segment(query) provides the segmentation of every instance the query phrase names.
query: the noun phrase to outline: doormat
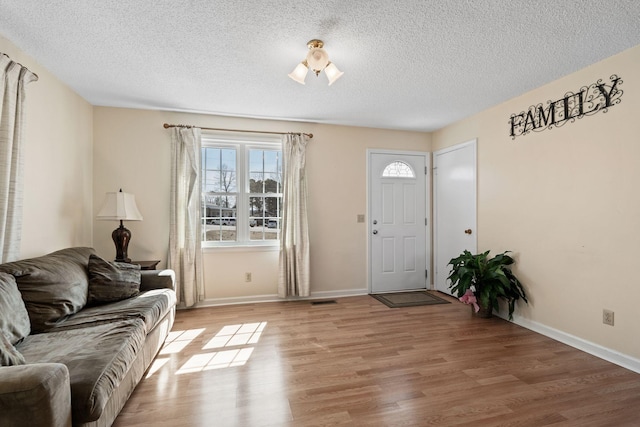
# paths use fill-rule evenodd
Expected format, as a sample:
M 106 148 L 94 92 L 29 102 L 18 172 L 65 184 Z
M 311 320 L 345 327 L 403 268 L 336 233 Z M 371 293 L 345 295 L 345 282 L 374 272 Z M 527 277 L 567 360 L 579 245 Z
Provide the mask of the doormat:
M 395 308 L 415 306 L 441 304 L 446 304 L 450 302 L 425 291 L 417 291 L 413 292 L 403 292 L 391 293 L 371 294 L 369 295 L 391 308 Z

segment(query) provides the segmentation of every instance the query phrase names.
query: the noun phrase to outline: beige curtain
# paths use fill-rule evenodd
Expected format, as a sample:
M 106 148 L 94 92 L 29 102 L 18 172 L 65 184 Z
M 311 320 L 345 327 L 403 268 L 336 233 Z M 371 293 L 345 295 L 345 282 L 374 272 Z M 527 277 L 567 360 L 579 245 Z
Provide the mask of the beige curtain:
M 279 261 L 279 276 L 278 293 L 280 297 L 296 296 L 305 297 L 310 295 L 310 263 L 307 209 L 307 191 L 305 169 L 305 154 L 306 146 L 309 140 L 307 136 L 296 134 L 286 134 L 283 139 L 283 203 L 281 241 Z
M 174 127 L 172 131 L 172 157 L 170 207 L 170 226 L 168 267 L 176 272 L 176 288 L 179 305 L 187 307 L 192 307 L 198 302 L 204 299 L 204 286 L 201 247 L 201 215 L 200 211 L 201 203 L 200 196 L 201 192 L 200 169 L 201 137 L 199 128 L 186 128 Z
M 13 62 L 7 55 L 0 53 L 0 158 L 0 259 L 2 263 L 18 259 L 20 248 L 22 225 L 23 182 L 23 134 L 25 87 L 28 83 L 37 80 L 37 76 L 19 63 Z

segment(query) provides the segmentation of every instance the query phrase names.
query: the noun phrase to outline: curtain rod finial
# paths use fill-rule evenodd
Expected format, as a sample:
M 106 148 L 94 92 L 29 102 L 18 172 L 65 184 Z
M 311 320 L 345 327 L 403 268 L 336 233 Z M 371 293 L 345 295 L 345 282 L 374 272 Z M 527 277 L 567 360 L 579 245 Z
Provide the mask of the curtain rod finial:
M 166 130 L 167 129 L 171 126 L 167 123 L 164 123 L 163 126 Z

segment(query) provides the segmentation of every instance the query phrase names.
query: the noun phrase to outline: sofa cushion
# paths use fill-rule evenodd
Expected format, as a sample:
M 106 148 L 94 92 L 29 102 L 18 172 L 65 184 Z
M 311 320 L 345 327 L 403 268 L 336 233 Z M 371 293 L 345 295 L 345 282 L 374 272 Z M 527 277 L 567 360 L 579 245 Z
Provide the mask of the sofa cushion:
M 33 332 L 41 332 L 46 330 L 62 319 L 69 315 L 77 312 L 85 306 L 87 300 L 88 286 L 87 266 L 90 254 L 95 253 L 92 248 L 80 247 L 60 250 L 40 257 L 2 264 L 0 266 L 0 271 L 8 273 L 14 276 L 26 306 Z
M 88 290 L 88 304 L 93 305 L 106 303 L 123 300 L 138 295 L 140 287 L 141 278 L 140 265 L 117 262 L 111 263 L 93 254 L 89 257 L 88 268 L 89 279 Z
M 72 415 L 74 425 L 86 423 L 97 420 L 101 416 L 110 397 L 125 377 L 137 355 L 143 348 L 146 336 L 143 323 L 139 318 L 82 328 L 48 332 L 43 334 L 31 335 L 17 346 L 28 363 L 62 363 L 68 367 L 71 387 Z
M 132 298 L 104 305 L 86 307 L 78 313 L 60 322 L 53 328 L 49 331 L 56 331 L 89 327 L 95 325 L 115 322 L 130 319 L 139 319 L 143 321 L 145 326 L 145 333 L 149 333 L 166 315 L 169 311 L 173 309 L 176 303 L 176 295 L 173 290 L 165 289 L 158 289 L 141 293 L 136 298 Z
M 0 272 L 0 334 L 3 334 L 11 344 L 15 344 L 30 334 L 30 320 L 26 308 L 19 291 L 14 277 L 9 274 Z
M 13 345 L 9 341 L 2 331 L 0 331 L 0 366 L 7 366 L 22 365 L 26 363 L 24 358 L 21 353 L 17 351 Z

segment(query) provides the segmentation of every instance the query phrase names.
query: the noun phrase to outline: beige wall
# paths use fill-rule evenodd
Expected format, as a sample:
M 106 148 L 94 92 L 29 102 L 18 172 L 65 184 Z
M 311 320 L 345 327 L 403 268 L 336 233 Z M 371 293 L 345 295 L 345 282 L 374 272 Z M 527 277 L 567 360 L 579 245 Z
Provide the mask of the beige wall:
M 129 250 L 130 257 L 140 259 L 162 259 L 164 265 L 168 243 L 169 199 L 170 132 L 162 127 L 162 123 L 185 123 L 208 127 L 282 131 L 301 131 L 314 133 L 307 154 L 311 256 L 312 292 L 339 294 L 366 290 L 366 225 L 356 222 L 357 215 L 366 213 L 366 149 L 371 148 L 430 151 L 430 134 L 292 122 L 269 121 L 154 111 L 96 107 L 94 111 L 94 209 L 99 209 L 105 192 L 120 189 L 134 193 L 145 221 L 126 223 L 133 235 Z M 277 290 L 278 252 L 261 250 L 213 249 L 204 252 L 206 298 L 210 300 L 230 299 L 241 300 L 275 295 Z M 109 235 L 117 224 L 110 222 L 94 221 L 94 246 L 103 256 L 112 257 L 115 249 Z M 244 282 L 244 272 L 252 272 L 252 283 Z
M 523 318 L 640 359 L 640 342 L 637 338 L 640 321 L 640 280 L 637 275 L 640 222 L 640 198 L 638 191 L 640 180 L 640 94 L 640 46 L 638 46 L 434 133 L 433 151 L 478 137 L 478 250 L 514 250 L 517 260 L 516 271 L 525 284 L 531 300 L 528 306 L 520 305 L 517 314 Z M 606 112 L 584 117 L 562 127 L 518 137 L 513 141 L 509 136 L 509 116 L 527 109 L 531 105 L 562 98 L 567 91 L 575 91 L 600 79 L 607 82 L 613 73 L 624 79 L 622 102 Z M 615 327 L 602 325 L 602 308 L 615 310 Z
M 55 250 L 71 246 L 92 246 L 92 182 L 93 172 L 92 133 L 92 106 L 61 82 L 35 61 L 6 39 L 0 36 L 0 51 L 8 55 L 11 59 L 24 65 L 39 76 L 39 80 L 27 85 L 25 138 L 24 203 L 21 257 L 37 256 Z

